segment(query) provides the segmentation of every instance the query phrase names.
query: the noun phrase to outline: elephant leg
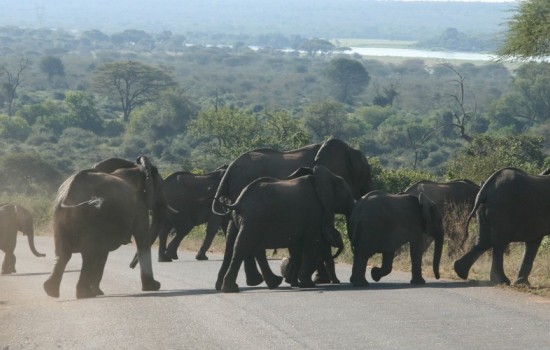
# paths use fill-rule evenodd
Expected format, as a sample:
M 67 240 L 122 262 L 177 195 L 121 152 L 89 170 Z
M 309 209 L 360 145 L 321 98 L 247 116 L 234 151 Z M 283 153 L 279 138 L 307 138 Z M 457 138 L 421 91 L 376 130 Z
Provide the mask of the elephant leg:
M 463 256 L 454 263 L 454 269 L 458 276 L 463 279 L 467 279 L 468 277 L 469 271 L 471 267 L 483 253 L 487 251 L 491 246 L 489 243 L 481 242 L 477 244 L 469 251 Z
M 421 236 L 420 238 L 410 242 L 410 250 L 411 266 L 412 278 L 410 283 L 415 284 L 425 284 L 425 280 L 422 276 L 422 258 L 424 246 L 423 238 Z
M 95 258 L 95 263 L 91 280 L 91 288 L 92 292 L 96 295 L 104 295 L 103 291 L 100 288 L 100 282 L 101 282 L 109 252 L 105 251 L 98 254 Z
M 249 256 L 244 259 L 244 263 L 246 278 L 246 282 L 248 286 L 256 286 L 260 284 L 264 281 L 262 274 L 258 271 L 258 268 L 254 256 Z
M 284 281 L 291 285 L 291 287 L 299 287 L 298 278 L 298 271 L 301 265 L 301 256 L 297 247 L 295 246 L 291 246 L 288 248 L 289 254 L 288 269 L 288 273 Z
M 332 253 L 330 245 L 324 245 L 322 248 L 322 257 L 318 261 L 316 271 L 317 271 L 314 277 L 314 282 L 320 284 L 324 283 L 328 283 L 339 284 L 340 282 L 336 275 L 334 259 L 332 257 Z
M 96 295 L 93 291 L 91 287 L 93 282 L 93 278 L 95 261 L 95 253 L 87 251 L 82 253 L 82 266 L 78 282 L 76 288 L 76 295 L 77 299 L 95 297 Z
M 542 237 L 537 240 L 525 243 L 525 250 L 520 270 L 517 278 L 513 284 L 520 284 L 529 285 L 528 277 L 532 269 L 534 260 L 538 251 L 540 245 L 542 241 Z
M 510 285 L 510 280 L 506 277 L 503 266 L 503 259 L 504 251 L 506 250 L 507 244 L 505 245 L 499 245 L 493 247 L 492 261 L 490 276 L 491 283 L 499 284 L 503 284 Z
M 302 259 L 298 274 L 299 286 L 301 288 L 311 288 L 315 287 L 315 283 L 313 282 L 311 277 L 315 270 L 316 266 L 317 260 L 320 254 L 320 251 L 313 241 L 311 244 L 302 244 Z
M 236 225 L 231 221 L 230 221 L 227 228 L 226 243 L 224 256 L 222 264 L 219 271 L 217 279 L 215 285 L 215 290 L 221 291 L 222 286 L 224 277 L 227 272 L 232 259 L 234 246 L 238 232 Z
M 166 251 L 167 242 L 167 238 L 171 228 L 167 225 L 162 225 L 159 231 L 158 238 L 159 236 L 158 258 L 158 262 L 171 262 L 172 260 L 171 258 L 167 256 Z
M 240 268 L 246 255 L 243 248 L 238 244 L 238 238 L 237 242 L 234 247 L 233 252 L 229 266 L 228 270 L 223 279 L 221 291 L 225 293 L 234 293 L 239 292 L 239 287 L 236 281 L 238 274 Z
M 206 253 L 210 247 L 214 239 L 217 232 L 221 225 L 222 217 L 218 215 L 211 215 L 207 223 L 206 229 L 206 233 L 202 244 L 197 253 L 195 257 L 196 260 L 208 260 Z
M 142 285 L 142 291 L 155 291 L 159 290 L 161 286 L 160 282 L 156 281 L 153 276 L 152 263 L 151 251 L 150 247 L 138 247 L 138 258 L 140 266 L 140 274 Z
M 53 297 L 58 298 L 60 293 L 59 292 L 61 280 L 65 269 L 68 262 L 72 256 L 71 252 L 70 254 L 56 255 L 53 271 L 43 285 L 44 290 L 49 296 Z
M 350 282 L 356 287 L 362 287 L 370 285 L 365 276 L 367 267 L 368 259 L 369 258 L 365 252 L 357 247 L 355 247 L 354 257 L 353 261 L 352 270 L 352 274 L 350 278 Z
M 256 253 L 255 256 L 261 271 L 264 279 L 269 289 L 274 289 L 278 287 L 282 282 L 283 278 L 274 274 L 269 265 L 266 255 L 265 249 L 262 249 Z
M 378 282 L 383 277 L 388 275 L 392 271 L 395 252 L 383 252 L 382 255 L 382 266 L 380 267 L 373 267 L 371 270 L 371 277 L 372 277 L 374 281 Z
M 194 226 L 191 222 L 186 222 L 185 224 L 179 227 L 176 227 L 176 235 L 168 245 L 166 249 L 166 256 L 171 259 L 178 260 L 179 258 L 177 252 L 178 248 L 182 241 L 188 234 Z
M 13 252 L 6 252 L 4 258 L 2 265 L 2 269 L 1 273 L 2 275 L 11 273 L 16 272 L 15 269 L 15 260 L 16 260 L 15 256 Z

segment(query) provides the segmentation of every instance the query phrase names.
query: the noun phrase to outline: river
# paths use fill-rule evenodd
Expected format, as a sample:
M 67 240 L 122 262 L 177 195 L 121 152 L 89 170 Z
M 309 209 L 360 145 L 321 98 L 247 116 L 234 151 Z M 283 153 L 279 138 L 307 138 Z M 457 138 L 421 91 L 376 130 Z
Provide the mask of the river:
M 461 60 L 484 61 L 490 61 L 495 59 L 497 55 L 471 52 L 434 51 L 416 49 L 394 48 L 363 47 L 362 47 L 351 47 L 351 50 L 345 51 L 345 53 L 352 54 L 358 54 L 364 56 L 389 57 L 430 58 L 445 60 Z

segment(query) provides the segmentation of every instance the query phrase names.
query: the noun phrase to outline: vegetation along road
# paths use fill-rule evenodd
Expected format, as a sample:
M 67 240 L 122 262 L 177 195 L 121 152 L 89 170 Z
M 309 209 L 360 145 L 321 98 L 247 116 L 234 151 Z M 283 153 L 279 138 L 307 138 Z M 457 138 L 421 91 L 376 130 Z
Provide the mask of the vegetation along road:
M 243 272 L 239 277 L 241 292 L 237 294 L 222 294 L 213 289 L 222 256 L 211 254 L 209 261 L 196 261 L 192 253 L 181 253 L 178 261 L 171 263 L 154 263 L 155 277 L 163 284 L 159 292 L 140 292 L 139 270 L 130 270 L 128 264 L 136 249 L 126 245 L 110 254 L 102 282 L 103 296 L 92 299 L 75 299 L 75 287 L 81 261 L 80 254 L 74 254 L 61 285 L 61 298 L 49 298 L 42 289 L 42 284 L 51 270 L 54 254 L 52 237 L 37 237 L 37 249 L 48 254 L 45 258 L 35 258 L 27 248 L 25 238 L 20 236 L 16 251 L 18 273 L 0 277 L 0 349 L 76 349 L 89 348 L 174 349 L 178 348 L 199 349 L 299 349 L 303 348 L 328 349 L 546 349 L 550 340 L 550 303 L 548 299 L 470 282 L 429 279 L 424 287 L 409 285 L 410 274 L 395 271 L 379 283 L 373 283 L 367 288 L 353 288 L 348 282 L 351 266 L 339 264 L 337 272 L 343 283 L 339 285 L 325 285 L 309 290 L 293 289 L 284 284 L 276 290 L 268 290 L 265 286 L 245 287 Z M 279 260 L 271 260 L 272 268 L 278 272 Z

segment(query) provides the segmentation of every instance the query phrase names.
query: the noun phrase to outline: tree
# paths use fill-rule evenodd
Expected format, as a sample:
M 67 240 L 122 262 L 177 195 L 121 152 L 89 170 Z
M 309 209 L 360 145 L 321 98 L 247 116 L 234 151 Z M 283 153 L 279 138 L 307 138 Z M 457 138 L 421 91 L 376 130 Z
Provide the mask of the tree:
M 50 82 L 54 76 L 65 76 L 64 66 L 62 61 L 59 57 L 53 56 L 46 56 L 41 59 L 40 64 L 40 71 L 47 75 Z
M 7 77 L 2 85 L 2 89 L 4 94 L 7 105 L 7 113 L 9 117 L 13 115 L 14 100 L 16 99 L 16 93 L 17 89 L 22 81 L 22 77 L 21 76 L 23 72 L 29 65 L 29 61 L 27 57 L 21 56 L 18 63 L 18 68 L 13 72 L 8 69 L 5 65 L 0 66 L 0 72 L 4 74 Z
M 104 64 L 97 69 L 94 75 L 93 82 L 93 88 L 98 92 L 112 99 L 119 98 L 123 114 L 123 121 L 128 121 L 131 113 L 135 108 L 157 100 L 163 91 L 177 85 L 170 76 L 160 69 L 156 68 L 140 63 L 132 61 L 126 62 L 117 62 Z
M 502 59 L 511 59 L 528 60 L 534 58 L 544 58 L 550 56 L 550 22 L 548 19 L 550 16 L 550 1 L 546 0 L 530 0 L 521 2 L 517 12 L 508 23 L 508 29 L 505 38 L 505 42 L 497 51 L 498 56 Z
M 323 72 L 332 85 L 333 93 L 337 100 L 343 103 L 353 104 L 353 98 L 363 92 L 367 86 L 370 80 L 370 76 L 362 64 L 358 61 L 346 58 L 336 58 L 331 61 L 328 68 Z

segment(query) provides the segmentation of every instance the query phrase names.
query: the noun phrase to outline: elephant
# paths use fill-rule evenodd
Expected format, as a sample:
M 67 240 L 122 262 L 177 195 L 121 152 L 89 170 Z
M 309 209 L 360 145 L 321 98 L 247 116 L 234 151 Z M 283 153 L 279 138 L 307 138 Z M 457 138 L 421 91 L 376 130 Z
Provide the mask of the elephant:
M 44 257 L 45 255 L 37 251 L 34 244 L 34 234 L 33 219 L 31 214 L 25 207 L 15 204 L 4 204 L 0 206 L 0 248 L 5 254 L 2 266 L 1 274 L 9 274 L 17 272 L 15 268 L 16 259 L 14 252 L 17 240 L 17 232 L 19 231 L 26 235 L 31 252 L 37 257 Z
M 475 199 L 480 187 L 480 186 L 469 180 L 461 179 L 463 180 L 455 180 L 448 182 L 436 182 L 429 180 L 418 181 L 407 188 L 404 192 L 413 195 L 418 196 L 422 193 L 428 196 L 438 207 L 444 219 L 455 216 L 461 219 L 464 218 L 464 222 L 474 205 Z M 448 251 L 448 256 L 453 256 L 457 249 L 462 249 L 468 236 L 463 234 L 463 232 L 457 232 L 454 225 L 447 225 L 448 231 L 443 233 L 449 242 Z M 424 252 L 432 240 L 429 237 L 424 247 Z
M 405 243 L 409 241 L 412 269 L 412 284 L 425 284 L 422 272 L 423 234 L 427 234 L 434 238 L 433 271 L 436 279 L 440 278 L 439 267 L 443 243 L 443 228 L 442 217 L 435 203 L 422 193 L 418 197 L 408 194 L 390 194 L 380 191 L 372 191 L 360 199 L 356 204 L 350 219 L 350 240 L 354 254 L 354 258 L 350 282 L 355 286 L 369 286 L 365 276 L 368 259 L 377 253 L 382 253 L 382 267 L 372 267 L 371 276 L 376 282 L 391 272 L 395 251 Z
M 65 268 L 73 253 L 82 253 L 82 267 L 76 289 L 76 298 L 89 298 L 104 294 L 100 287 L 105 265 L 109 252 L 118 248 L 123 244 L 129 244 L 133 235 L 136 243 L 141 270 L 142 291 L 155 291 L 160 289 L 160 283 L 154 279 L 151 258 L 151 232 L 159 221 L 157 217 L 166 207 L 161 195 L 162 178 L 146 156 L 139 156 L 135 163 L 118 158 L 109 159 L 93 169 L 83 170 L 69 177 L 60 187 L 54 203 L 54 211 L 53 226 L 56 258 L 52 272 L 43 285 L 44 289 L 49 296 L 59 297 L 60 284 Z M 153 227 L 150 227 L 149 216 L 151 210 Z M 118 168 L 106 166 L 118 164 Z
M 201 224 L 207 223 L 206 234 L 201 247 L 195 256 L 196 260 L 208 260 L 206 253 L 211 245 L 216 233 L 220 227 L 227 227 L 222 224 L 223 218 L 212 213 L 211 204 L 220 181 L 225 171 L 225 166 L 205 174 L 195 174 L 187 172 L 177 172 L 170 175 L 164 180 L 162 192 L 168 205 L 178 212 L 168 212 L 168 225 L 164 225 L 159 233 L 159 262 L 168 262 L 178 258 L 177 250 L 182 240 L 192 228 Z M 166 247 L 168 232 L 173 227 L 176 231 L 176 237 Z
M 316 165 L 322 165 L 343 178 L 349 185 L 354 198 L 358 199 L 372 189 L 371 169 L 366 158 L 362 152 L 351 147 L 339 139 L 331 139 L 322 143 L 309 145 L 292 151 L 282 152 L 266 148 L 257 149 L 243 153 L 229 165 L 219 185 L 212 204 L 212 211 L 220 215 L 225 215 L 220 207 L 223 202 L 233 203 L 245 187 L 254 180 L 261 177 L 270 177 L 280 179 L 285 179 L 297 169 L 304 167 L 312 168 Z M 247 258 L 244 263 L 247 276 L 247 285 L 257 285 L 261 283 L 262 279 L 252 258 Z M 318 274 L 316 278 L 317 283 L 330 282 L 329 275 L 335 275 L 334 270 L 328 274 L 324 265 L 333 266 L 333 262 L 320 263 L 317 270 Z
M 245 187 L 234 203 L 221 204 L 230 211 L 231 218 L 227 233 L 227 246 L 216 284 L 216 289 L 225 292 L 239 292 L 236 280 L 240 266 L 246 257 L 253 256 L 257 258 L 264 278 L 269 288 L 275 288 L 282 282 L 282 278 L 273 274 L 267 263 L 265 256 L 265 249 L 288 248 L 291 259 L 296 260 L 291 265 L 288 279 L 297 281 L 298 286 L 305 288 L 316 286 L 311 278 L 322 252 L 322 245 L 334 242 L 335 238 L 330 236 L 336 233 L 332 226 L 336 212 L 349 217 L 353 208 L 354 200 L 347 182 L 324 167 L 318 165 L 313 168 L 311 175 L 306 175 L 286 180 L 264 177 L 255 180 Z
M 477 212 L 478 232 L 477 243 L 466 253 L 454 263 L 454 270 L 460 278 L 467 279 L 471 267 L 484 252 L 492 248 L 492 264 L 490 274 L 490 282 L 497 284 L 510 284 L 510 280 L 506 276 L 503 267 L 503 253 L 510 242 L 525 242 L 525 252 L 515 284 L 529 284 L 528 278 L 539 247 L 544 236 L 550 234 L 550 177 L 544 172 L 539 175 L 530 175 L 519 169 L 507 167 L 497 171 L 490 176 L 482 186 L 476 198 L 475 204 L 468 218 L 465 229 L 468 230 L 469 223 Z

